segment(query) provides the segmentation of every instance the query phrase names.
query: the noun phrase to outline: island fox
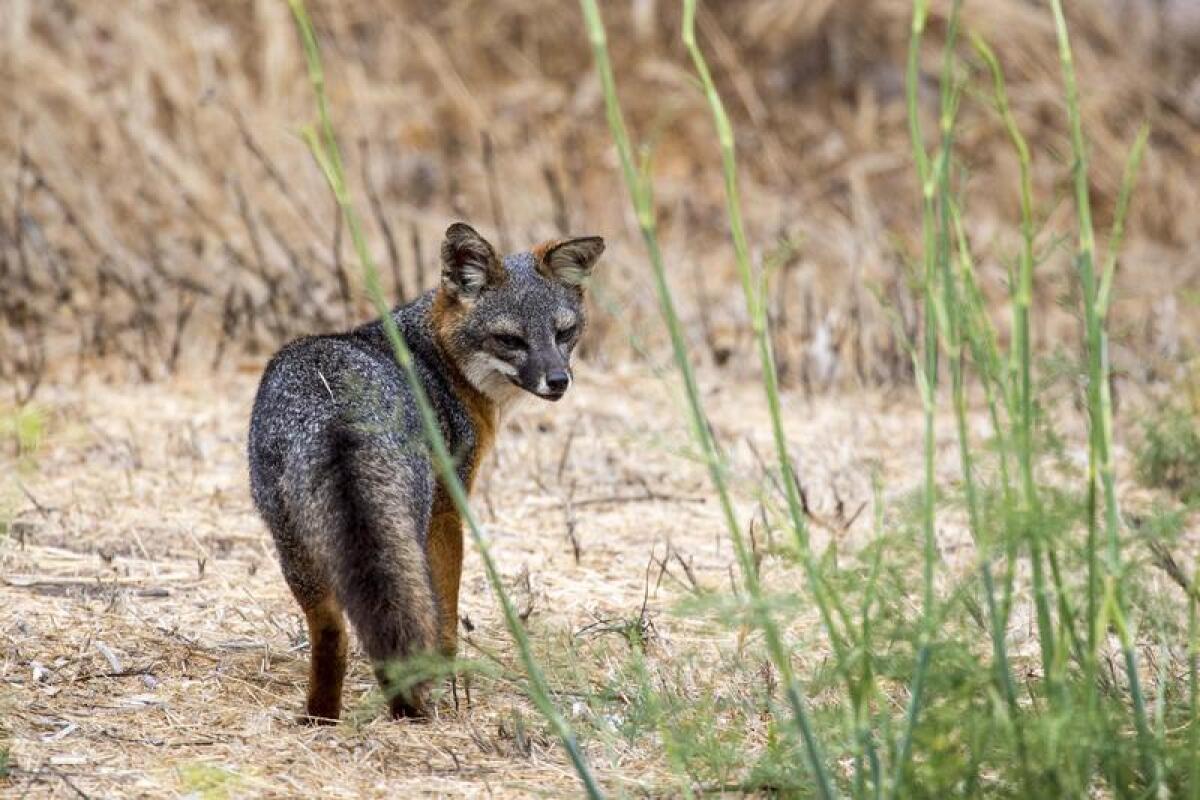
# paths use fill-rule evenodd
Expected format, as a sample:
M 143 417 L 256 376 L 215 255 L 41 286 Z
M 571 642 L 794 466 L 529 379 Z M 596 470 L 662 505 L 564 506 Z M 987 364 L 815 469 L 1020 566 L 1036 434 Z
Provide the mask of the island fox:
M 267 364 L 254 404 L 249 431 L 249 470 L 253 501 L 273 535 L 286 581 L 307 618 L 311 655 L 305 719 L 314 722 L 338 720 L 348 643 L 343 613 L 350 619 L 396 717 L 424 715 L 427 687 L 399 688 L 386 664 L 428 652 L 453 657 L 457 646 L 457 608 L 463 550 L 462 523 L 431 462 L 413 393 L 378 320 L 345 333 L 301 338 L 283 347 Z M 585 327 L 583 288 L 605 246 L 601 237 L 584 237 L 553 241 L 501 259 L 489 243 L 467 224 L 456 223 L 447 230 L 441 248 L 441 285 L 390 313 L 412 353 L 413 365 L 456 462 L 457 475 L 468 489 L 495 437 L 500 410 L 524 391 L 552 401 L 560 399 L 573 381 L 569 359 Z

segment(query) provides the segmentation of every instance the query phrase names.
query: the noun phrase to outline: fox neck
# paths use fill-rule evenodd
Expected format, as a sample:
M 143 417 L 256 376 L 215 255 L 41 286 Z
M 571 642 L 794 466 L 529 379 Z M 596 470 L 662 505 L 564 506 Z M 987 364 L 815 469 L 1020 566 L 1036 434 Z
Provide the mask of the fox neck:
M 459 473 L 470 492 L 479 467 L 493 446 L 498 428 L 502 406 L 472 382 L 446 341 L 446 323 L 452 320 L 453 309 L 447 308 L 446 299 L 438 291 L 435 295 L 428 311 L 428 327 L 436 353 L 452 386 L 452 392 L 461 404 L 469 419 L 470 434 L 467 441 L 459 444 L 467 444 L 465 474 Z

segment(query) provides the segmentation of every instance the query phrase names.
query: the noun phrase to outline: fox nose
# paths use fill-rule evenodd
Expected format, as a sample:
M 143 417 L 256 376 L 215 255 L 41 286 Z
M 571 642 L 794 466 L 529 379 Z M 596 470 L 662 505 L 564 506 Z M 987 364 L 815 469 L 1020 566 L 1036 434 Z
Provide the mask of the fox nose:
M 555 370 L 548 373 L 546 377 L 547 386 L 549 393 L 556 396 L 560 396 L 565 393 L 570 384 L 570 378 L 568 374 L 565 370 Z

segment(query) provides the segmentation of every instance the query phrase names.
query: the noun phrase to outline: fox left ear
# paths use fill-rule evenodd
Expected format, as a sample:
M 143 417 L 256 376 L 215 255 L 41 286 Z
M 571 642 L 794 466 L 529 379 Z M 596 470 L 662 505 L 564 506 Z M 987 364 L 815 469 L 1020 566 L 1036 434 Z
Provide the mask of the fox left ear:
M 441 248 L 442 274 L 442 288 L 454 296 L 473 301 L 487 287 L 497 285 L 503 281 L 504 271 L 493 247 L 475 230 L 465 223 L 458 222 L 448 227 Z
M 568 239 L 546 244 L 534 251 L 538 261 L 538 270 L 547 277 L 568 286 L 581 288 L 586 284 L 598 259 L 605 249 L 604 239 L 595 235 Z

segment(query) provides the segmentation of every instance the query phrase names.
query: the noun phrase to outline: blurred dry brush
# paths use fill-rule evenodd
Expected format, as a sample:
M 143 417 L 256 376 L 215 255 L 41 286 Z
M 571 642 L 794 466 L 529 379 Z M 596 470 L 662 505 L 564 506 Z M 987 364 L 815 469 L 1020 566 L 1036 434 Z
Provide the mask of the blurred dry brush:
M 344 327 L 370 316 L 336 206 L 296 131 L 311 119 L 311 91 L 284 0 L 131 0 L 116 7 L 100 0 L 5 0 L 0 11 L 0 376 L 20 402 L 43 383 L 101 369 L 119 379 L 153 380 L 182 368 L 256 361 L 290 336 Z M 550 0 L 327 0 L 310 4 L 325 51 L 333 109 L 377 256 L 397 302 L 434 284 L 439 234 L 452 218 L 470 219 L 510 249 L 565 232 L 605 234 L 611 244 L 585 352 L 599 363 L 658 356 L 662 344 L 654 301 L 603 117 L 603 103 L 577 7 Z M 748 227 L 757 257 L 771 266 L 771 306 L 782 377 L 810 391 L 907 379 L 911 363 L 899 337 L 917 331 L 916 276 L 910 265 L 920 218 L 903 106 L 903 64 L 911 10 L 907 0 L 708 0 L 698 30 L 736 124 Z M 1127 147 L 1143 120 L 1153 131 L 1131 217 L 1112 315 L 1115 367 L 1138 381 L 1167 376 L 1196 339 L 1200 208 L 1200 9 L 1192 0 L 1074 0 L 1069 10 L 1092 154 L 1092 187 L 1101 231 L 1109 222 Z M 748 326 L 729 251 L 718 156 L 704 99 L 692 80 L 678 35 L 680 8 L 667 0 L 609 0 L 605 10 L 627 115 L 646 146 L 654 176 L 665 250 L 696 352 L 727 369 L 753 375 Z M 1043 262 L 1038 269 L 1041 327 L 1033 333 L 1043 353 L 1078 340 L 1078 320 L 1053 302 L 1073 292 L 1073 269 L 1056 232 L 1070 227 L 1069 156 L 1052 23 L 1039 2 L 967 2 L 963 22 L 990 42 L 1004 63 L 1016 117 L 1036 154 L 1035 171 Z M 1008 266 L 1017 249 L 1017 163 L 985 98 L 969 92 L 959 132 L 960 176 L 973 244 L 1002 330 Z M 924 105 L 935 133 L 937 57 L 948 3 L 936 2 L 924 64 L 930 87 Z

